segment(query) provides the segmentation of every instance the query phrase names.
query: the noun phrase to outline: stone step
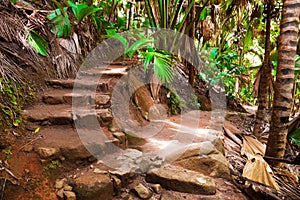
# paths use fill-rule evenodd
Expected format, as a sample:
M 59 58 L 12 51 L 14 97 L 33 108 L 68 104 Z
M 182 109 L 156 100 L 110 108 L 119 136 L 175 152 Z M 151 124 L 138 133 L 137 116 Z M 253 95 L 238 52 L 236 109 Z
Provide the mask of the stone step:
M 37 122 L 41 125 L 71 125 L 76 121 L 77 125 L 87 127 L 92 127 L 96 126 L 100 123 L 101 126 L 107 126 L 111 122 L 113 118 L 111 112 L 107 109 L 96 109 L 94 113 L 91 109 L 85 108 L 75 108 L 70 105 L 61 104 L 55 105 L 40 104 L 35 106 L 30 109 L 24 110 L 22 114 L 24 118 L 31 122 Z M 95 116 L 96 113 L 96 118 Z
M 88 158 L 92 156 L 90 152 L 86 148 L 82 142 L 76 130 L 69 126 L 51 126 L 49 127 L 41 127 L 39 133 L 42 137 L 42 138 L 34 142 L 33 146 L 35 151 L 39 154 L 42 159 L 54 159 L 60 157 L 62 157 L 67 160 L 77 160 L 84 159 Z
M 77 79 L 96 78 L 100 77 L 101 75 L 101 78 L 120 77 L 121 77 L 124 75 L 126 75 L 129 68 L 128 66 L 112 65 L 108 66 L 98 67 L 93 67 L 95 68 L 85 70 L 81 69 L 77 74 Z
M 200 173 L 192 171 L 174 168 L 160 168 L 158 169 L 154 169 L 147 173 L 146 177 L 146 181 L 152 183 L 158 183 L 163 187 L 170 190 L 174 190 L 180 192 L 184 192 L 194 194 L 214 195 L 216 192 L 216 185 L 215 181 L 211 178 Z
M 109 93 L 101 93 L 97 92 L 96 94 L 93 92 L 84 90 L 80 91 L 77 91 L 80 93 L 74 93 L 74 91 L 69 89 L 55 89 L 45 93 L 42 97 L 42 101 L 46 104 L 53 104 L 51 105 L 60 104 L 65 104 L 72 105 L 72 101 L 74 102 L 73 106 L 75 106 L 75 102 L 78 105 L 85 105 L 83 104 L 88 103 L 91 105 L 95 105 L 97 109 L 98 108 L 109 108 L 110 106 L 110 100 L 111 98 Z
M 104 93 L 108 92 L 112 90 L 112 88 L 110 88 L 110 79 L 102 79 L 98 81 L 77 80 L 73 79 L 66 79 L 62 80 L 56 79 L 50 79 L 52 80 L 47 80 L 47 84 L 53 88 L 59 88 L 72 89 L 75 83 L 76 85 L 76 89 L 81 90 L 93 91 L 96 90 L 96 92 L 104 92 Z
M 43 159 L 54 159 L 64 157 L 67 161 L 80 160 L 90 158 L 93 160 L 98 156 L 103 157 L 106 155 L 102 153 L 109 151 L 111 147 L 111 145 L 120 146 L 120 141 L 113 138 L 108 131 L 104 128 L 103 132 L 99 132 L 99 129 L 74 128 L 70 126 L 64 125 L 55 126 L 41 127 L 38 133 L 41 137 L 33 143 L 33 148 L 39 155 Z M 93 155 L 94 159 L 92 159 Z

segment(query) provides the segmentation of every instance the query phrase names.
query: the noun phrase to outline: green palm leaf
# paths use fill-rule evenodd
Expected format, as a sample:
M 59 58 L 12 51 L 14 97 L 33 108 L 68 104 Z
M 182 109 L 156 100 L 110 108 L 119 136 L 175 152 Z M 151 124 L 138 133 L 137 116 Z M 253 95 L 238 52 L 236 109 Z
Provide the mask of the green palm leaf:
M 82 20 L 83 19 L 89 15 L 90 15 L 100 10 L 100 8 L 97 8 L 89 6 L 86 4 L 74 4 L 73 2 L 69 1 L 68 2 L 69 4 L 72 8 L 72 10 L 79 24 Z
M 29 43 L 37 53 L 39 53 L 44 56 L 47 56 L 48 43 L 47 42 L 44 38 L 34 31 L 30 31 L 27 37 L 27 40 Z
M 297 130 L 292 133 L 291 132 L 288 136 L 299 146 L 300 146 L 300 128 L 297 129 Z
M 57 36 L 59 38 L 63 37 L 65 38 L 69 36 L 71 32 L 71 28 L 69 18 L 66 11 L 67 11 L 67 7 L 65 7 L 62 9 L 62 13 L 60 9 L 53 10 L 47 17 L 47 18 L 53 22 L 55 26 L 51 29 L 51 32 Z
M 128 51 L 128 55 L 131 59 L 133 55 L 137 50 L 138 50 L 148 46 L 149 44 L 153 43 L 154 40 L 150 38 L 143 38 L 138 40 L 128 48 L 127 53 Z

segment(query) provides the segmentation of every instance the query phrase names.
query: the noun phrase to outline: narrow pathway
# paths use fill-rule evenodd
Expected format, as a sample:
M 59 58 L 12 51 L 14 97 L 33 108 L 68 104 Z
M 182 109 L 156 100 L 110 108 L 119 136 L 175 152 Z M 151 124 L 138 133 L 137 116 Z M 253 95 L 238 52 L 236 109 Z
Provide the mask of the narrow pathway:
M 39 126 L 40 130 L 38 134 L 43 137 L 33 143 L 34 149 L 42 160 L 58 160 L 65 166 L 69 166 L 56 182 L 54 187 L 58 198 L 72 199 L 72 195 L 76 195 L 77 199 L 150 199 L 195 199 L 233 199 L 247 199 L 230 181 L 229 165 L 224 155 L 225 152 L 222 141 L 219 136 L 223 134 L 220 131 L 209 129 L 211 122 L 211 112 L 193 111 L 182 116 L 173 116 L 161 122 L 157 122 L 159 130 L 149 130 L 158 133 L 147 139 L 140 138 L 127 130 L 121 130 L 116 126 L 111 109 L 111 98 L 114 86 L 122 76 L 126 74 L 129 69 L 130 65 L 122 65 L 112 64 L 104 71 L 94 69 L 79 73 L 77 79 L 59 80 L 49 80 L 47 83 L 49 87 L 43 94 L 39 103 L 23 111 L 23 115 L 27 120 L 27 129 L 36 130 Z M 109 148 L 102 148 L 103 152 L 95 155 L 94 149 L 99 149 L 100 142 L 97 143 L 99 132 L 98 128 L 85 127 L 85 123 L 92 124 L 100 124 L 101 130 L 105 135 L 105 145 Z M 89 88 L 95 88 L 94 82 L 97 78 L 96 92 L 91 92 Z M 118 163 L 122 163 L 116 170 L 110 167 Z M 118 149 L 118 153 L 113 158 L 113 154 L 111 149 Z M 78 133 L 80 129 L 85 129 L 86 136 Z M 155 170 L 171 160 L 173 165 L 168 164 L 159 169 Z M 76 115 L 75 109 L 80 111 L 83 115 Z M 90 111 L 89 106 L 94 106 L 94 112 Z M 180 126 L 182 120 L 185 120 L 184 126 Z M 79 117 L 82 124 L 76 123 Z M 77 90 L 72 90 L 75 84 Z M 97 79 L 101 74 L 101 80 Z M 67 186 L 73 186 L 69 190 Z M 177 192 L 168 192 L 168 190 Z

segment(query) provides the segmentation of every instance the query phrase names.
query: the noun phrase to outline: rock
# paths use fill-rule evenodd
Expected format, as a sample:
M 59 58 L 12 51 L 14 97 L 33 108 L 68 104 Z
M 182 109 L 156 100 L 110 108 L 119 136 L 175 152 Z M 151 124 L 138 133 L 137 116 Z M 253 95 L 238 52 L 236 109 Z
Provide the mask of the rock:
M 33 150 L 33 146 L 31 145 L 27 145 L 23 147 L 23 151 L 28 153 L 32 151 Z
M 128 145 L 137 146 L 141 146 L 146 143 L 146 139 L 138 136 L 130 131 L 130 130 L 125 129 L 124 131 L 127 137 L 127 139 Z
M 64 197 L 64 189 L 61 189 L 57 191 L 56 194 L 60 199 L 63 199 Z
M 66 198 L 66 200 L 76 200 L 76 196 L 74 192 L 68 191 L 64 191 L 64 195 Z
M 95 98 L 95 104 L 98 105 L 106 105 L 110 100 L 110 96 L 108 95 L 96 95 Z
M 57 179 L 54 186 L 56 190 L 57 189 L 62 189 L 64 186 L 67 180 L 68 179 L 62 178 L 64 179 Z
M 207 200 L 206 197 L 212 197 L 208 199 L 214 200 L 212 199 L 217 200 L 215 199 L 219 200 L 220 199 L 215 197 L 217 196 L 213 195 L 209 196 L 201 197 L 198 195 L 194 194 L 190 194 L 186 195 L 185 193 L 181 193 L 172 191 L 167 191 L 167 190 L 163 192 L 160 197 L 159 200 L 183 200 L 181 199 L 188 200 Z
M 159 184 L 151 184 L 151 188 L 152 188 L 154 192 L 158 194 L 161 193 L 162 189 L 161 185 Z
M 100 121 L 107 122 L 108 122 L 112 121 L 113 117 L 111 112 L 107 109 L 103 109 L 99 110 L 99 114 L 98 112 L 100 119 Z
M 161 169 L 155 169 L 150 171 L 146 176 L 146 181 L 152 183 L 158 183 L 163 187 L 167 189 L 173 190 L 181 192 L 185 192 L 195 194 L 202 194 L 211 195 L 216 193 L 216 185 L 213 179 L 210 178 L 200 173 L 191 171 L 184 171 L 177 169 L 163 168 L 159 168 Z
M 136 174 L 129 171 L 122 171 L 116 170 L 114 171 L 109 171 L 109 173 L 111 176 L 115 176 L 121 180 L 122 184 L 125 183 L 125 184 L 129 182 L 130 180 L 136 176 Z
M 98 159 L 93 156 L 90 156 L 88 159 L 89 162 L 96 162 L 97 160 Z
M 122 144 L 126 146 L 127 146 L 126 143 L 127 142 L 126 139 L 127 141 L 126 136 L 123 132 L 115 132 L 114 131 L 113 136 L 119 140 L 120 142 L 120 144 Z
M 120 131 L 120 129 L 118 125 L 115 120 L 112 120 L 110 124 L 108 126 L 109 131 L 114 132 Z
M 65 157 L 61 156 L 59 157 L 60 161 L 65 161 L 67 159 Z
M 36 151 L 41 158 L 46 159 L 51 157 L 57 154 L 58 154 L 58 150 L 54 148 L 38 147 L 36 150 Z
M 86 148 L 84 145 L 78 145 L 77 148 L 71 147 L 65 146 L 67 147 L 61 148 L 61 152 L 64 157 L 69 160 L 80 160 L 85 159 L 91 156 L 91 154 Z
M 156 168 L 160 168 L 163 164 L 163 160 L 162 158 L 158 156 L 154 156 L 150 154 L 144 154 L 143 157 L 141 157 L 135 160 L 134 163 L 138 165 L 139 169 L 138 173 L 139 172 L 144 173 L 152 169 Z
M 111 176 L 111 178 L 113 182 L 114 187 L 114 191 L 118 191 L 117 192 L 121 191 L 122 185 L 122 181 L 118 178 L 115 176 Z
M 94 173 L 99 174 L 107 174 L 107 171 L 101 170 L 99 168 L 95 168 L 93 171 Z
M 214 177 L 230 179 L 230 175 L 229 164 L 225 156 L 216 149 L 212 143 L 207 141 L 208 142 L 196 143 L 192 144 L 173 164 L 178 165 L 186 169 L 187 169 L 203 173 L 203 174 L 208 175 Z
M 95 200 L 102 199 L 109 200 L 113 198 L 114 192 L 113 184 L 108 174 L 97 174 L 92 171 L 88 171 L 83 174 L 83 176 L 80 172 L 75 179 L 71 179 L 70 185 L 73 187 L 73 191 L 76 192 L 77 196 L 78 199 L 82 199 Z
M 134 190 L 141 199 L 148 199 L 154 194 L 149 189 L 140 183 L 140 184 L 135 187 L 134 186 Z
M 26 169 L 24 170 L 26 174 L 29 174 L 30 172 L 30 170 L 28 169 Z
M 67 185 L 66 185 L 62 188 L 66 191 L 72 191 L 73 188 L 71 186 Z

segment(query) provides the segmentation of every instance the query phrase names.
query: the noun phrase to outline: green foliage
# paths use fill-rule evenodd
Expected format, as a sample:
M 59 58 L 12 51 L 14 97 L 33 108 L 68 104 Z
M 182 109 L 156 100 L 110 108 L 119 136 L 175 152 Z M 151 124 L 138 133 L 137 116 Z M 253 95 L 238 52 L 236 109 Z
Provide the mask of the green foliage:
M 200 20 L 202 20 L 202 21 L 206 19 L 206 17 L 210 15 L 211 11 L 210 9 L 206 8 L 204 8 L 201 13 L 200 16 Z
M 62 167 L 61 163 L 57 160 L 52 160 L 50 163 L 45 166 L 44 167 L 44 171 L 55 170 L 58 168 Z
M 9 160 L 11 159 L 11 155 L 13 154 L 11 148 L 11 146 L 7 146 L 6 148 L 2 150 L 2 154 L 3 152 L 6 156 L 6 159 Z
M 115 29 L 107 29 L 106 31 L 109 36 L 114 38 L 118 40 L 122 44 L 125 49 L 124 54 L 125 58 L 127 54 L 131 59 L 136 52 L 143 61 L 145 73 L 148 68 L 153 61 L 154 67 L 154 74 L 160 78 L 163 83 L 170 82 L 173 78 L 173 73 L 172 69 L 173 59 L 170 52 L 164 51 L 160 51 L 153 48 L 155 42 L 156 42 L 153 38 L 149 37 L 145 37 L 143 33 L 134 33 L 134 36 L 139 37 L 130 47 L 126 37 L 119 33 L 117 33 Z
M 180 97 L 179 96 L 176 92 L 169 91 L 170 99 L 168 105 L 170 109 L 169 111 L 171 115 L 176 115 L 180 114 L 183 109 L 191 108 L 194 109 L 200 109 L 201 106 L 198 100 L 198 97 L 194 94 L 192 94 L 190 99 L 186 99 L 186 100 Z
M 146 52 L 140 52 L 139 56 L 140 55 L 142 57 L 144 65 L 145 71 L 148 67 L 149 65 L 153 60 L 154 64 L 154 74 L 158 76 L 161 80 L 163 83 L 170 82 L 173 78 L 172 64 L 173 64 L 171 56 L 166 53 L 168 52 L 152 51 L 148 51 Z
M 31 46 L 33 47 L 36 52 L 44 56 L 47 56 L 48 43 L 47 42 L 44 38 L 37 33 L 35 31 L 31 30 L 28 35 L 27 38 L 28 41 Z
M 207 60 L 207 64 L 199 74 L 199 78 L 207 82 L 212 86 L 219 85 L 223 85 L 225 88 L 228 96 L 233 96 L 234 94 L 236 77 L 240 77 L 246 70 L 246 67 L 238 64 L 239 57 L 237 53 L 229 47 L 223 51 L 221 53 L 219 48 L 214 47 L 209 50 L 209 55 L 203 58 Z M 247 97 L 248 98 L 252 98 L 249 88 L 241 88 L 241 93 L 239 94 Z
M 182 109 L 185 108 L 186 108 L 186 102 L 175 93 L 174 92 L 170 92 L 170 103 L 169 101 L 170 114 L 175 115 L 176 115 L 180 114 Z
M 0 114 L 1 112 L 0 119 L 0 124 L 1 126 L 5 125 L 9 127 L 17 127 L 22 122 L 21 113 L 22 107 L 25 103 L 26 101 L 31 100 L 33 99 L 34 95 L 33 91 L 30 87 L 26 89 L 24 85 L 22 88 L 19 84 L 13 84 L 0 78 L 0 90 L 2 94 L 2 102 L 0 102 L 0 109 L 1 107 Z
M 68 14 L 67 13 L 67 7 L 64 7 L 62 10 L 58 9 L 53 10 L 47 17 L 47 18 L 53 22 L 54 26 L 51 30 L 51 32 L 57 36 L 59 38 L 64 37 L 64 38 L 68 37 L 71 33 L 71 26 Z
M 76 18 L 78 23 L 79 23 L 86 17 L 100 10 L 100 8 L 96 8 L 96 7 L 89 6 L 86 4 L 74 4 L 73 2 L 69 1 L 68 2 L 71 7 L 74 14 Z
M 300 147 L 300 128 L 297 129 L 297 130 L 292 133 L 291 132 L 288 136 Z

